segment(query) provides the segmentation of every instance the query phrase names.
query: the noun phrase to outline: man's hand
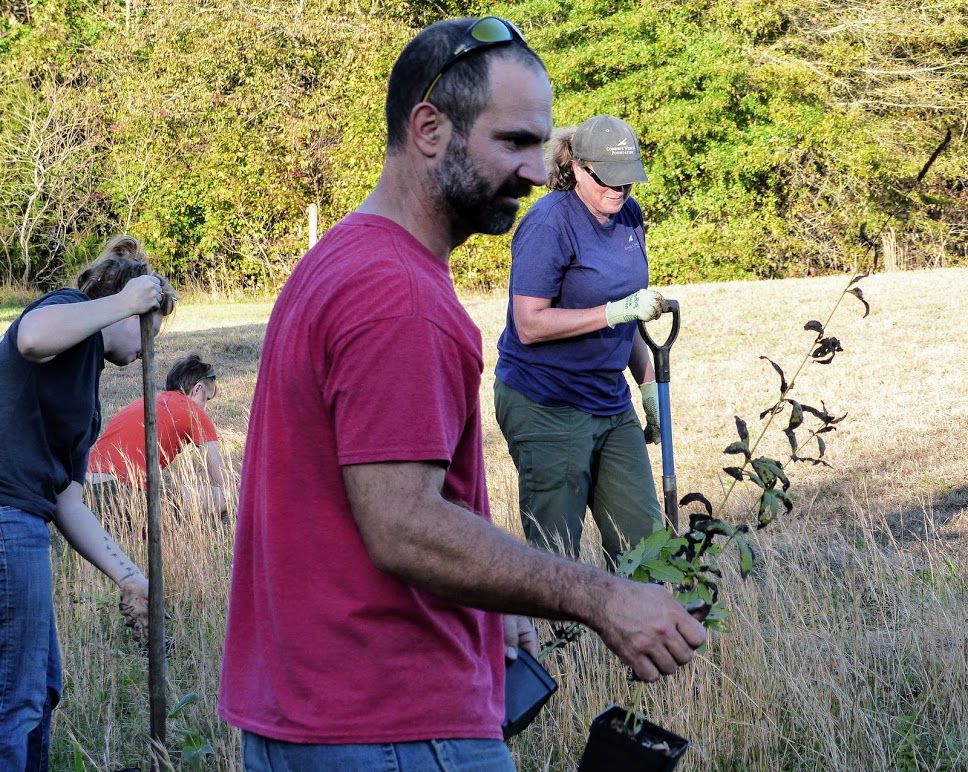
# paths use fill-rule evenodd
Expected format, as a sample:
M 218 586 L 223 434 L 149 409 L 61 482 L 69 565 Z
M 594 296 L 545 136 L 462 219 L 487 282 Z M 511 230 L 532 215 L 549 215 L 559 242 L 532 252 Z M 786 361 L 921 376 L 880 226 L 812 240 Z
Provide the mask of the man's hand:
M 119 298 L 127 305 L 131 313 L 140 315 L 159 308 L 163 297 L 163 293 L 160 279 L 156 276 L 150 275 L 143 275 L 129 280 L 119 294 Z
M 640 384 L 640 388 L 646 420 L 645 435 L 645 440 L 647 444 L 658 444 L 661 438 L 660 431 L 660 423 L 658 401 L 658 393 L 657 384 L 655 380 Z
M 518 648 L 523 648 L 534 657 L 538 655 L 538 643 L 536 630 L 531 622 L 527 617 L 518 615 L 503 615 L 504 624 L 505 656 L 507 660 L 515 660 L 518 656 Z
M 680 666 L 692 661 L 693 651 L 706 642 L 706 632 L 702 625 L 680 605 L 663 586 L 616 580 L 594 627 L 608 647 L 632 668 L 637 678 L 652 683 L 664 675 L 670 675 Z
M 140 640 L 147 637 L 148 629 L 148 581 L 142 574 L 138 573 L 118 583 L 121 593 L 119 607 L 126 626 L 131 628 L 136 640 Z
M 668 302 L 658 293 L 653 290 L 642 289 L 620 300 L 606 303 L 605 309 L 607 325 L 613 328 L 618 324 L 639 320 L 646 322 L 656 319 L 663 313 L 669 310 Z

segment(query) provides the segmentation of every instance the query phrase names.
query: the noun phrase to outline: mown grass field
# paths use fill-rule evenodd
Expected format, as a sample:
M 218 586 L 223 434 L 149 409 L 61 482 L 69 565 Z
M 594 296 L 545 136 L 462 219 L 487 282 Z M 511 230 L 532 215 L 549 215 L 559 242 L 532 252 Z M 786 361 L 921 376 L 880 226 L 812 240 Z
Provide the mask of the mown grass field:
M 729 627 L 694 665 L 646 691 L 645 710 L 652 719 L 693 740 L 681 770 L 951 770 L 968 768 L 968 455 L 968 401 L 963 393 L 968 366 L 968 269 L 879 274 L 861 282 L 873 310 L 865 320 L 859 302 L 847 297 L 828 329 L 846 349 L 828 366 L 808 365 L 796 379 L 795 399 L 850 415 L 828 439 L 829 468 L 796 465 L 791 473 L 794 513 L 755 538 L 760 559 L 746 583 L 728 569 L 723 588 L 734 613 Z M 679 494 L 700 489 L 716 503 L 722 494 L 723 448 L 734 439 L 733 415 L 745 417 L 755 437 L 758 413 L 776 399 L 779 380 L 762 355 L 771 357 L 792 376 L 812 337 L 801 328 L 808 319 L 825 319 L 847 278 L 821 278 L 666 287 L 682 306 L 683 328 L 672 354 L 672 394 Z M 65 666 L 65 700 L 56 715 L 52 768 L 116 769 L 146 762 L 146 657 L 120 626 L 113 587 L 60 544 L 55 551 L 55 593 Z M 164 549 L 172 650 L 169 666 L 171 705 L 190 692 L 199 698 L 170 725 L 171 749 L 178 750 L 182 731 L 198 732 L 213 746 L 209 769 L 240 769 L 239 737 L 216 717 L 216 693 L 232 551 L 233 508 L 225 525 L 189 513 L 179 522 L 167 522 Z M 210 407 L 234 471 L 239 468 L 264 328 L 272 303 L 199 301 L 182 306 L 157 342 L 159 380 L 173 359 L 194 349 L 217 363 L 221 391 Z M 592 636 L 547 663 L 562 688 L 536 724 L 511 744 L 522 770 L 573 770 L 581 753 L 589 721 L 605 705 L 629 700 L 626 672 Z M 518 534 L 515 471 L 495 422 L 490 385 L 506 299 L 499 294 L 464 298 L 485 340 L 486 374 L 482 395 L 489 485 L 495 523 Z M 140 393 L 140 369 L 106 368 L 101 390 L 106 417 Z M 137 524 L 120 538 L 143 564 L 145 551 Z M 760 451 L 785 459 L 786 439 L 774 429 Z M 199 468 L 189 457 L 171 473 L 191 477 Z M 596 559 L 594 533 L 586 533 L 586 557 Z M 742 496 L 732 502 L 730 518 L 742 518 Z M 0 316 L 0 331 L 12 317 Z

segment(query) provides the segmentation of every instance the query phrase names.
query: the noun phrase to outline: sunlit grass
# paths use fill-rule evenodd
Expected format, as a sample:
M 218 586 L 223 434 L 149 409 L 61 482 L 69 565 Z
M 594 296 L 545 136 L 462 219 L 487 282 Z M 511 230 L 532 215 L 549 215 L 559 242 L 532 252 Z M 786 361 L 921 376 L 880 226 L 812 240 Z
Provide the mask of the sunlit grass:
M 651 719 L 693 741 L 680 769 L 755 770 L 960 769 L 968 763 L 968 637 L 964 620 L 968 575 L 968 401 L 963 398 L 963 380 L 968 368 L 967 270 L 874 275 L 863 284 L 874 310 L 862 321 L 859 305 L 844 307 L 830 327 L 847 349 L 830 367 L 811 366 L 799 377 L 793 397 L 849 415 L 829 442 L 830 469 L 797 466 L 792 473 L 795 514 L 760 535 L 758 568 L 745 584 L 728 572 L 723 591 L 734 611 L 729 632 L 718 637 L 695 665 L 645 692 L 645 710 Z M 715 472 L 727 462 L 720 452 L 732 438 L 734 413 L 756 424 L 756 414 L 775 400 L 779 381 L 760 354 L 791 368 L 810 339 L 802 323 L 823 316 L 845 280 L 829 278 L 675 287 L 667 291 L 683 305 L 683 330 L 672 354 L 672 399 L 680 494 L 701 488 L 715 502 L 722 491 Z M 73 768 L 75 739 L 90 769 L 111 770 L 145 761 L 147 726 L 146 658 L 120 625 L 115 590 L 82 560 L 57 546 L 55 590 L 66 677 L 64 702 L 56 713 L 53 769 Z M 224 524 L 189 508 L 178 522 L 166 516 L 165 562 L 169 634 L 174 642 L 169 664 L 170 703 L 189 691 L 200 697 L 168 731 L 177 750 L 177 728 L 195 728 L 215 747 L 211 769 L 239 769 L 239 737 L 216 717 L 215 708 L 235 514 L 234 503 Z M 222 433 L 234 475 L 238 469 L 268 304 L 189 304 L 158 340 L 159 378 L 174 357 L 195 348 L 220 368 L 220 393 L 210 409 Z M 522 770 L 574 768 L 592 717 L 610 702 L 627 703 L 630 693 L 625 671 L 591 634 L 547 663 L 562 687 L 536 723 L 511 745 Z M 489 491 L 496 524 L 520 535 L 514 469 L 493 417 L 491 384 L 496 338 L 503 325 L 505 295 L 467 297 L 468 307 L 483 331 L 486 362 L 482 396 Z M 105 370 L 105 416 L 141 393 L 138 370 Z M 133 527 L 114 528 L 126 548 L 144 566 L 140 503 L 132 502 Z M 201 461 L 190 453 L 167 474 L 178 481 L 197 482 Z M 586 559 L 599 554 L 593 533 L 586 533 Z M 765 451 L 783 453 L 783 437 Z

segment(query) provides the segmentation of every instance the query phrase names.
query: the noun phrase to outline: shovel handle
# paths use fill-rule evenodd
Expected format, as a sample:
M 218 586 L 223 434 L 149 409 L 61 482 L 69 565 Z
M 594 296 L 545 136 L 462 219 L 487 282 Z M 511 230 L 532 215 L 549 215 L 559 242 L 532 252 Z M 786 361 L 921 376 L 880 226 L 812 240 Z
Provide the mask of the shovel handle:
M 645 322 L 639 320 L 638 325 L 639 331 L 652 353 L 656 375 L 656 382 L 661 383 L 668 383 L 670 378 L 669 365 L 669 351 L 677 338 L 679 333 L 680 325 L 680 314 L 679 305 L 676 300 L 668 299 L 669 312 L 673 317 L 672 326 L 666 341 L 660 345 L 650 336 Z

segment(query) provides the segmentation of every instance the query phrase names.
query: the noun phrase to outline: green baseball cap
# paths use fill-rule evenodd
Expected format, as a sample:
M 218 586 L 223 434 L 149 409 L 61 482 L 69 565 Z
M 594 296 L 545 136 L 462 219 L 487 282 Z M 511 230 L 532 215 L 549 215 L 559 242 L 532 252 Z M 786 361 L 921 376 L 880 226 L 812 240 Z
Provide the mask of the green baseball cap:
M 592 164 L 596 174 L 607 186 L 618 186 L 647 181 L 647 177 L 642 163 L 639 145 L 634 131 L 631 126 L 621 119 L 608 115 L 601 115 L 588 119 L 578 127 L 572 140 L 572 150 L 574 159 Z

